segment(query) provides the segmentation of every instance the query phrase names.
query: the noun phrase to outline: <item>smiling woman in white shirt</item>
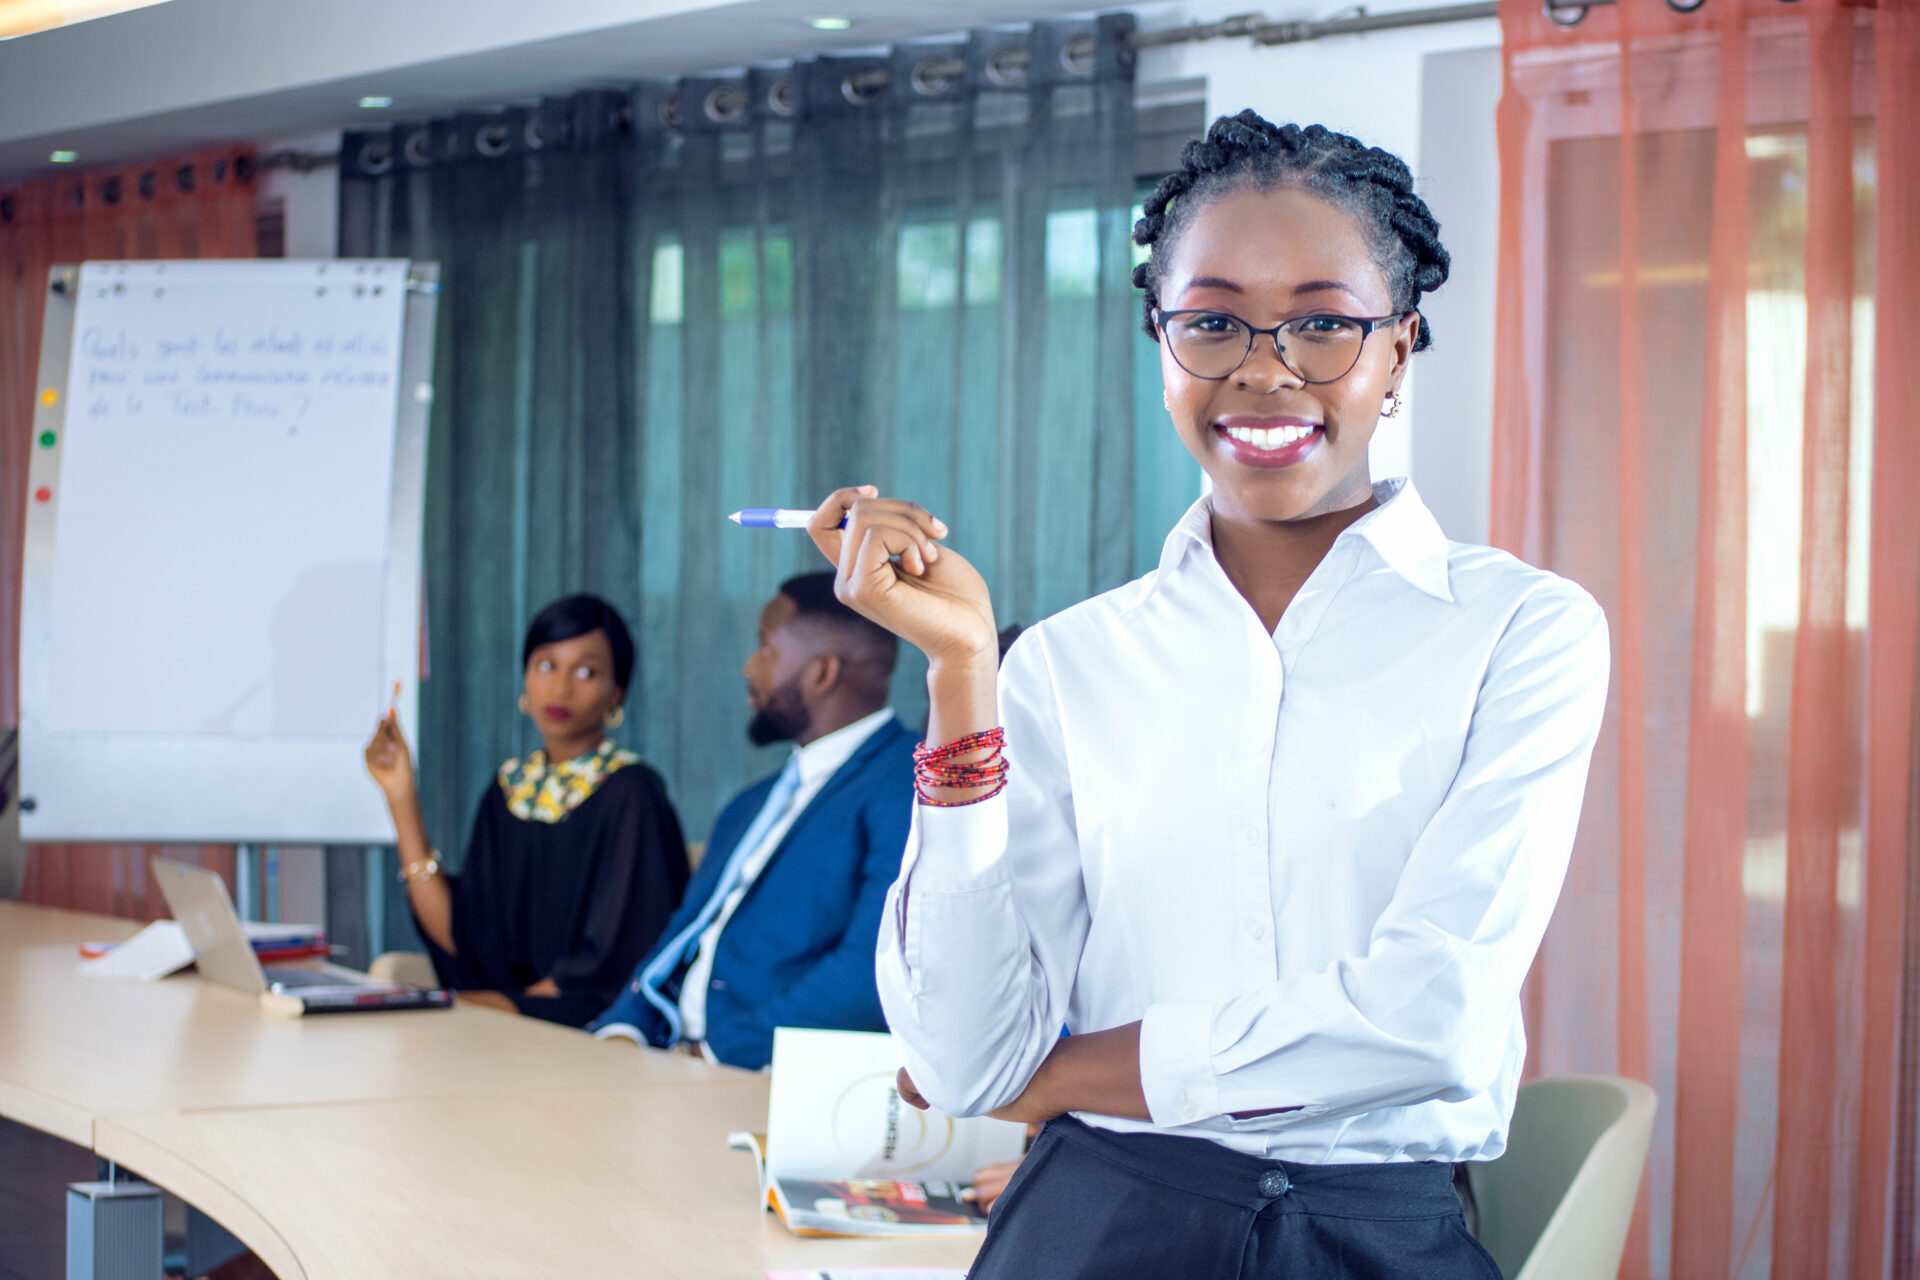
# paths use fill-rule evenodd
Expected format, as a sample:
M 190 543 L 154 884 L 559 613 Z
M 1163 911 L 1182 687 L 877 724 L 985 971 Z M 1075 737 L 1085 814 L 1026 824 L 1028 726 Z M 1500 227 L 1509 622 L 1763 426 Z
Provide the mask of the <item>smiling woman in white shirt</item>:
M 1604 616 L 1585 590 L 1495 550 L 1448 542 L 1407 481 L 1371 478 L 1367 445 L 1429 335 L 1418 301 L 1448 275 L 1437 225 L 1398 158 L 1319 127 L 1276 126 L 1246 111 L 1217 121 L 1146 204 L 1134 238 L 1152 253 L 1138 273 L 1174 426 L 1213 484 L 1168 537 L 1157 571 L 1030 628 L 997 675 L 990 593 L 937 515 L 868 487 L 836 492 L 810 526 L 849 604 L 927 652 L 931 709 L 913 831 L 880 935 L 878 979 L 889 1022 L 908 1047 L 901 1089 L 950 1111 L 1048 1123 L 994 1212 L 973 1277 L 1499 1277 L 1497 1267 L 1463 1227 L 1450 1165 L 1501 1154 L 1525 1055 L 1519 991 L 1560 893 L 1605 700 L 1609 653 Z

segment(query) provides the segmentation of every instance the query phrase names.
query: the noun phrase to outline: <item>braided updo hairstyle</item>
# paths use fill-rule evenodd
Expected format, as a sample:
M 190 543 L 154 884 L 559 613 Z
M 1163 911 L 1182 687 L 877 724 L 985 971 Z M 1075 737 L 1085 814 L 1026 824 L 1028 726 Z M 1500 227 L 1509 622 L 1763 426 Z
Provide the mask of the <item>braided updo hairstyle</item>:
M 1133 231 L 1134 242 L 1150 249 L 1150 259 L 1134 268 L 1133 283 L 1144 292 L 1145 330 L 1158 341 L 1153 313 L 1159 306 L 1160 271 L 1174 244 L 1199 208 L 1222 195 L 1249 187 L 1261 191 L 1297 184 L 1354 218 L 1388 284 L 1396 312 L 1417 309 L 1422 295 L 1438 288 L 1448 277 L 1450 256 L 1439 240 L 1438 224 L 1425 202 L 1414 192 L 1411 172 L 1397 156 L 1321 126 L 1274 125 L 1249 109 L 1238 114 L 1213 121 L 1204 138 L 1189 141 L 1182 153 L 1182 169 L 1163 178 L 1145 204 Z M 1425 315 L 1420 316 L 1413 351 L 1426 350 L 1432 339 Z

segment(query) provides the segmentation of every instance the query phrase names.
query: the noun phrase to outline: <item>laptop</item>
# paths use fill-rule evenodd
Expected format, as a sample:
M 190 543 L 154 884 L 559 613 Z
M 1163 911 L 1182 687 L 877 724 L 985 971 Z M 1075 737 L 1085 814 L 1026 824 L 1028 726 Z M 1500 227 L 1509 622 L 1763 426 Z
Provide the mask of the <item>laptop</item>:
M 306 1013 L 411 1008 L 445 1008 L 453 1003 L 449 992 L 374 981 L 352 971 L 332 966 L 316 969 L 261 967 L 219 876 L 213 872 L 157 857 L 150 865 L 169 908 L 193 950 L 198 971 L 209 980 L 247 994 L 258 995 L 271 1010 L 295 1016 Z

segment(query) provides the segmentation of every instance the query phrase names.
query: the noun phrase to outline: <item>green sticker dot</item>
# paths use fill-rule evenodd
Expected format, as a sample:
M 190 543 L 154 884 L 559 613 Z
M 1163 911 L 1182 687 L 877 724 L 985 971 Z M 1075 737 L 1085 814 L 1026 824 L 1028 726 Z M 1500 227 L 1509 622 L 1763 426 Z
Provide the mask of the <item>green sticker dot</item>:
M 39 437 L 39 442 L 42 447 L 49 448 L 53 447 L 56 442 L 57 436 L 53 431 L 44 431 Z

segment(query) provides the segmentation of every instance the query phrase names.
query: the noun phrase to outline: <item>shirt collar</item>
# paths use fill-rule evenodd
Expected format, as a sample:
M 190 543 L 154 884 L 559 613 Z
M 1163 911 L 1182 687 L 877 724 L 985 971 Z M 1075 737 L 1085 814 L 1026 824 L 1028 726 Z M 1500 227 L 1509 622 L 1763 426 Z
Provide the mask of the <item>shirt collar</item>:
M 1336 541 L 1357 537 L 1368 542 L 1390 568 L 1414 587 L 1442 601 L 1452 602 L 1448 573 L 1448 541 L 1409 479 L 1402 477 L 1378 481 L 1372 486 L 1376 507 L 1344 530 Z M 1159 577 L 1163 579 L 1176 571 L 1189 551 L 1202 547 L 1211 553 L 1212 493 L 1206 493 L 1188 509 L 1166 539 L 1159 565 Z
M 801 786 L 822 782 L 840 768 L 878 730 L 893 719 L 894 713 L 890 707 L 885 707 L 796 749 L 793 758 L 797 762 Z

